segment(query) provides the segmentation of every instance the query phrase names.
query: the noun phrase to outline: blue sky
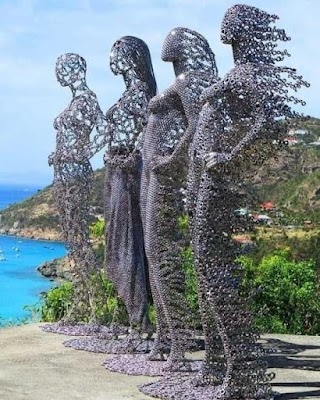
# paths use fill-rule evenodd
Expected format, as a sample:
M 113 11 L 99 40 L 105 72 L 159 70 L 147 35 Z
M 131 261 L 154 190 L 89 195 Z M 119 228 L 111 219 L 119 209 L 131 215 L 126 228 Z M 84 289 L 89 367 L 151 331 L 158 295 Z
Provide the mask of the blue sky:
M 1 120 L 0 145 L 0 182 L 17 182 L 47 184 L 52 181 L 52 169 L 47 166 L 47 156 L 55 148 L 55 135 L 52 125 L 53 119 L 64 109 L 71 97 L 71 92 L 57 83 L 54 72 L 56 57 L 67 52 L 77 52 L 86 59 L 88 68 L 87 81 L 90 88 L 97 93 L 102 110 L 106 110 L 117 100 L 124 88 L 121 78 L 113 75 L 109 68 L 109 53 L 112 45 L 120 36 L 131 35 L 141 37 L 150 47 L 159 90 L 164 90 L 174 79 L 172 66 L 161 61 L 160 56 L 163 39 L 173 27 L 184 26 L 198 31 L 206 37 L 215 53 L 220 77 L 232 67 L 231 47 L 220 43 L 220 24 L 225 12 L 236 1 L 222 0 L 12 0 L 0 0 L 0 116 Z M 308 102 L 303 112 L 320 118 L 319 98 L 320 86 L 319 74 L 320 48 L 318 42 L 320 35 L 320 2 L 316 0 L 252 0 L 241 2 L 261 8 L 280 17 L 277 26 L 285 28 L 292 40 L 285 45 L 292 55 L 287 64 L 294 67 L 312 84 L 309 89 L 301 91 L 301 96 Z M 102 153 L 93 160 L 94 168 L 102 166 Z

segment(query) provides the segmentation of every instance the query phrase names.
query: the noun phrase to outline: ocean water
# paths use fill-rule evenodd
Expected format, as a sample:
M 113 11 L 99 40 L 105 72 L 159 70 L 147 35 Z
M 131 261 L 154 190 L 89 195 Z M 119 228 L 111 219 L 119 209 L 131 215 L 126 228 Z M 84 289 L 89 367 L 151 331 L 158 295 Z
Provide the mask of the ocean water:
M 24 239 L 15 237 L 0 235 L 0 324 L 4 324 L 19 319 L 23 319 L 31 315 L 30 311 L 24 310 L 24 305 L 32 305 L 38 302 L 40 293 L 49 289 L 54 284 L 48 278 L 44 278 L 36 269 L 39 265 L 45 261 L 64 256 L 66 252 L 65 247 L 62 243 L 37 240 Z
M 21 185 L 7 184 L 0 184 L 0 210 L 10 205 L 23 200 L 33 195 L 39 190 L 43 188 L 43 185 L 27 185 L 19 184 Z
M 32 305 L 38 302 L 40 293 L 49 289 L 54 284 L 49 279 L 45 278 L 37 271 L 37 267 L 42 263 L 65 255 L 66 251 L 64 243 L 38 240 L 33 240 L 9 236 L 0 235 L 0 326 L 9 323 L 18 321 L 31 316 L 30 311 L 24 310 L 24 306 L 28 305 Z M 12 185 L 0 185 L 0 209 L 5 207 L 11 204 L 22 200 L 37 192 L 38 187 L 32 187 Z

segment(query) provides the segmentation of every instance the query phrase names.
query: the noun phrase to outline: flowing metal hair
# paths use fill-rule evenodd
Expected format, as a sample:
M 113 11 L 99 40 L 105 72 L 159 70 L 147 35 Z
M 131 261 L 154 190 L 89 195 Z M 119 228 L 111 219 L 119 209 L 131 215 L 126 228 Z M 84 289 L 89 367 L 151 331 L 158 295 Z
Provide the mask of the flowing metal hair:
M 250 44 L 250 53 L 246 55 L 249 62 L 262 62 L 265 64 L 273 64 L 283 60 L 285 56 L 289 56 L 288 50 L 276 50 L 277 46 L 277 41 L 286 41 L 290 40 L 283 29 L 280 29 L 275 26 L 271 26 L 279 17 L 268 13 L 255 7 L 237 4 L 229 8 L 223 19 L 221 29 L 221 41 L 229 44 L 240 41 L 246 43 L 246 47 Z

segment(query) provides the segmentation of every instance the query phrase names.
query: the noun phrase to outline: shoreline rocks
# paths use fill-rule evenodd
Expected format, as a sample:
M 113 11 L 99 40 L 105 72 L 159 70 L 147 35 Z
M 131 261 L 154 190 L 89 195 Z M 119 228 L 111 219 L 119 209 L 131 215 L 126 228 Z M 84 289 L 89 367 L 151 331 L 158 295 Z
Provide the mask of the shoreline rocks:
M 74 277 L 73 269 L 67 256 L 55 259 L 51 261 L 46 261 L 40 265 L 36 270 L 43 275 L 43 276 L 52 280 L 65 280 L 72 281 Z

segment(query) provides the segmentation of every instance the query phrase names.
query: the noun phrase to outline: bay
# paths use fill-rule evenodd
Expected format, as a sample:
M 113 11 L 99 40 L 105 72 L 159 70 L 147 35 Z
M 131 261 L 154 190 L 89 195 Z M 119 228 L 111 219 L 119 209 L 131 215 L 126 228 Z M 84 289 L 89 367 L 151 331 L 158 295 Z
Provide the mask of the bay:
M 10 236 L 0 235 L 0 327 L 9 323 L 15 323 L 30 317 L 32 313 L 24 309 L 24 306 L 29 306 L 38 302 L 41 292 L 46 291 L 52 287 L 53 283 L 49 279 L 45 278 L 37 271 L 37 267 L 43 262 L 48 261 L 64 256 L 67 252 L 63 243 L 39 240 L 34 240 Z M 41 187 L 41 185 L 9 184 L 0 184 L 0 211 L 10 205 L 24 200 L 35 194 Z
M 64 244 L 59 242 L 35 240 L 0 235 L 0 324 L 12 323 L 20 319 L 29 318 L 31 315 L 30 311 L 24 310 L 24 305 L 32 305 L 38 302 L 40 293 L 47 290 L 53 286 L 53 282 L 48 279 L 43 277 L 36 269 L 41 263 L 64 256 L 66 252 Z

